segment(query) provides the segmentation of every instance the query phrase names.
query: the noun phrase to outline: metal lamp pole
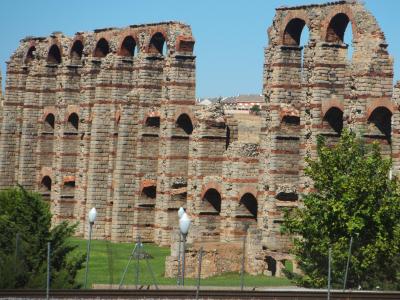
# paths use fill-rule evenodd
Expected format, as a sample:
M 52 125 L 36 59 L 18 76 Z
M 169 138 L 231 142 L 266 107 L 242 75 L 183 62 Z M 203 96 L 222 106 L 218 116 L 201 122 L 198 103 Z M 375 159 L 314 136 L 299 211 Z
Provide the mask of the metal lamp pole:
M 179 222 L 180 231 L 183 237 L 183 250 L 182 269 L 182 286 L 184 286 L 185 272 L 185 261 L 186 243 L 186 239 L 189 229 L 191 222 L 191 221 L 186 213 L 184 213 L 180 219 Z
M 182 239 L 182 235 L 179 229 L 179 235 L 178 252 L 178 264 L 177 279 L 177 283 L 178 287 L 180 285 L 181 277 L 181 249 Z M 185 212 L 184 208 L 182 207 L 180 207 L 178 211 L 178 222 L 182 216 Z
M 85 276 L 84 287 L 86 290 L 87 284 L 88 274 L 89 266 L 90 250 L 92 234 L 92 230 L 97 213 L 95 208 L 93 207 L 90 211 L 88 215 L 89 219 L 89 237 L 87 245 L 87 250 L 86 265 Z

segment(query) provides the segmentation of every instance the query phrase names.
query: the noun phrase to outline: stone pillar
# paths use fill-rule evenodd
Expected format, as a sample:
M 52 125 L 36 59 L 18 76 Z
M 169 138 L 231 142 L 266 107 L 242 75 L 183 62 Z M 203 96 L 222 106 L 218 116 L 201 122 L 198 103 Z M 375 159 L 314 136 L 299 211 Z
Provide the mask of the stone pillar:
M 190 54 L 183 54 L 171 55 L 167 57 L 164 69 L 163 88 L 163 100 L 160 113 L 162 122 L 160 133 L 160 141 L 158 166 L 157 187 L 156 215 L 157 223 L 155 230 L 155 243 L 162 245 L 170 245 L 170 235 L 172 228 L 178 224 L 177 210 L 186 204 L 189 145 L 194 124 L 193 115 L 190 106 L 195 104 L 195 58 Z
M 28 67 L 21 67 L 20 63 L 16 60 L 10 60 L 7 65 L 7 75 L 2 115 L 3 115 L 1 128 L 0 143 L 0 188 L 6 188 L 15 185 L 17 179 L 19 163 L 18 158 L 20 137 L 22 112 L 26 81 L 28 71 Z

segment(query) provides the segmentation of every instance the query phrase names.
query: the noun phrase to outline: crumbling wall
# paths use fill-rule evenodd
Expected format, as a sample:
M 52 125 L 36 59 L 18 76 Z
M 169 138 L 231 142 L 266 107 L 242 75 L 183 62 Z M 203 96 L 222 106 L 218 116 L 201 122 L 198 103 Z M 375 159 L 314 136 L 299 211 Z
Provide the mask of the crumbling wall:
M 267 104 L 267 113 L 266 126 L 261 139 L 261 158 L 260 170 L 262 174 L 259 189 L 263 193 L 259 224 L 262 231 L 262 243 L 271 261 L 281 261 L 283 255 L 288 252 L 291 244 L 289 239 L 281 234 L 282 208 L 296 206 L 301 200 L 301 194 L 310 191 L 311 184 L 304 174 L 305 156 L 315 156 L 316 137 L 322 133 L 329 143 L 335 143 L 339 137 L 343 127 L 349 127 L 361 134 L 369 141 L 377 141 L 382 144 L 384 153 L 395 158 L 398 151 L 395 131 L 390 131 L 391 118 L 395 120 L 398 114 L 395 103 L 391 100 L 392 94 L 393 62 L 388 53 L 384 35 L 375 19 L 359 1 L 340 1 L 331 3 L 278 8 L 271 26 L 268 30 L 269 43 L 265 50 L 264 81 L 264 93 Z M 343 40 L 346 26 L 352 26 L 353 35 L 352 39 L 353 51 L 352 56 L 348 58 L 348 47 Z M 300 38 L 305 25 L 309 30 L 309 39 L 304 47 L 300 47 Z

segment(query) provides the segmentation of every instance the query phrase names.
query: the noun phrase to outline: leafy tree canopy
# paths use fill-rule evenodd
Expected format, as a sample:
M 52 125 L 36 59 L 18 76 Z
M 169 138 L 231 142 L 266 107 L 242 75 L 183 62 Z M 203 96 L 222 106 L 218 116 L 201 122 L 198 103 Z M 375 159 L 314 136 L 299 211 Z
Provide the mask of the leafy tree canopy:
M 75 288 L 79 287 L 75 280 L 77 272 L 82 266 L 84 259 L 84 255 L 74 256 L 70 254 L 77 246 L 72 246 L 66 241 L 74 233 L 76 225 L 69 225 L 65 221 L 51 229 L 51 216 L 48 204 L 42 200 L 40 195 L 26 191 L 21 187 L 0 191 L 0 288 L 44 288 L 46 284 L 47 252 L 47 242 L 51 242 L 51 288 Z
M 377 286 L 388 289 L 396 289 L 400 287 L 399 275 L 400 227 L 400 188 L 397 178 L 389 179 L 391 160 L 381 157 L 379 145 L 375 144 L 366 144 L 353 133 L 344 130 L 339 142 L 333 148 L 327 145 L 322 137 L 318 138 L 317 149 L 318 157 L 314 160 L 309 158 L 306 173 L 314 182 L 314 192 L 304 195 L 301 207 L 286 212 L 283 231 L 294 236 L 294 245 L 293 252 L 297 258 L 302 274 L 291 274 L 300 285 L 311 287 L 326 287 L 328 268 L 328 248 L 332 247 L 332 278 L 333 286 L 342 287 L 348 252 L 350 238 L 353 237 L 352 254 L 347 283 L 348 288 L 360 287 L 365 288 L 373 288 Z

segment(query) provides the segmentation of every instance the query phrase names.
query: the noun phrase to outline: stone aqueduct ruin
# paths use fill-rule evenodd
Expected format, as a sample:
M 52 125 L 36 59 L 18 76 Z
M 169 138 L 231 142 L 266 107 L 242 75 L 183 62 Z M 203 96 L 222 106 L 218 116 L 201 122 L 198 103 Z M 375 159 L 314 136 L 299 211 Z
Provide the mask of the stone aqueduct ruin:
M 202 107 L 195 105 L 195 71 L 194 40 L 189 26 L 176 22 L 129 26 L 122 29 L 108 28 L 66 37 L 60 32 L 47 37 L 26 37 L 8 62 L 5 94 L 3 98 L 0 149 L 0 186 L 4 188 L 18 183 L 29 189 L 37 190 L 50 201 L 55 223 L 65 220 L 80 221 L 79 236 L 87 233 L 85 218 L 89 209 L 95 205 L 99 213 L 94 228 L 94 238 L 128 242 L 138 236 L 161 245 L 176 245 L 177 225 L 177 208 L 184 206 L 194 222 L 188 238 L 194 252 L 198 242 L 213 242 L 215 250 L 205 253 L 210 273 L 236 269 L 234 250 L 226 251 L 247 235 L 247 271 L 251 273 L 271 273 L 279 276 L 284 261 L 291 258 L 288 252 L 291 241 L 280 233 L 282 209 L 297 206 L 302 194 L 312 187 L 303 174 L 305 155 L 314 155 L 316 136 L 322 133 L 331 144 L 337 140 L 344 126 L 361 131 L 367 140 L 381 143 L 385 154 L 393 157 L 395 172 L 400 168 L 399 133 L 399 87 L 393 85 L 393 62 L 388 53 L 385 38 L 374 17 L 358 2 L 343 1 L 325 4 L 278 8 L 268 33 L 269 38 L 265 53 L 263 92 L 267 106 L 259 144 L 249 144 L 237 140 L 237 124 L 217 105 Z M 347 57 L 348 46 L 342 41 L 347 26 L 352 26 L 354 51 L 350 61 Z M 299 46 L 301 32 L 306 25 L 311 37 L 304 48 Z M 167 262 L 167 271 L 172 275 L 176 261 L 176 249 L 172 246 L 173 251 Z

